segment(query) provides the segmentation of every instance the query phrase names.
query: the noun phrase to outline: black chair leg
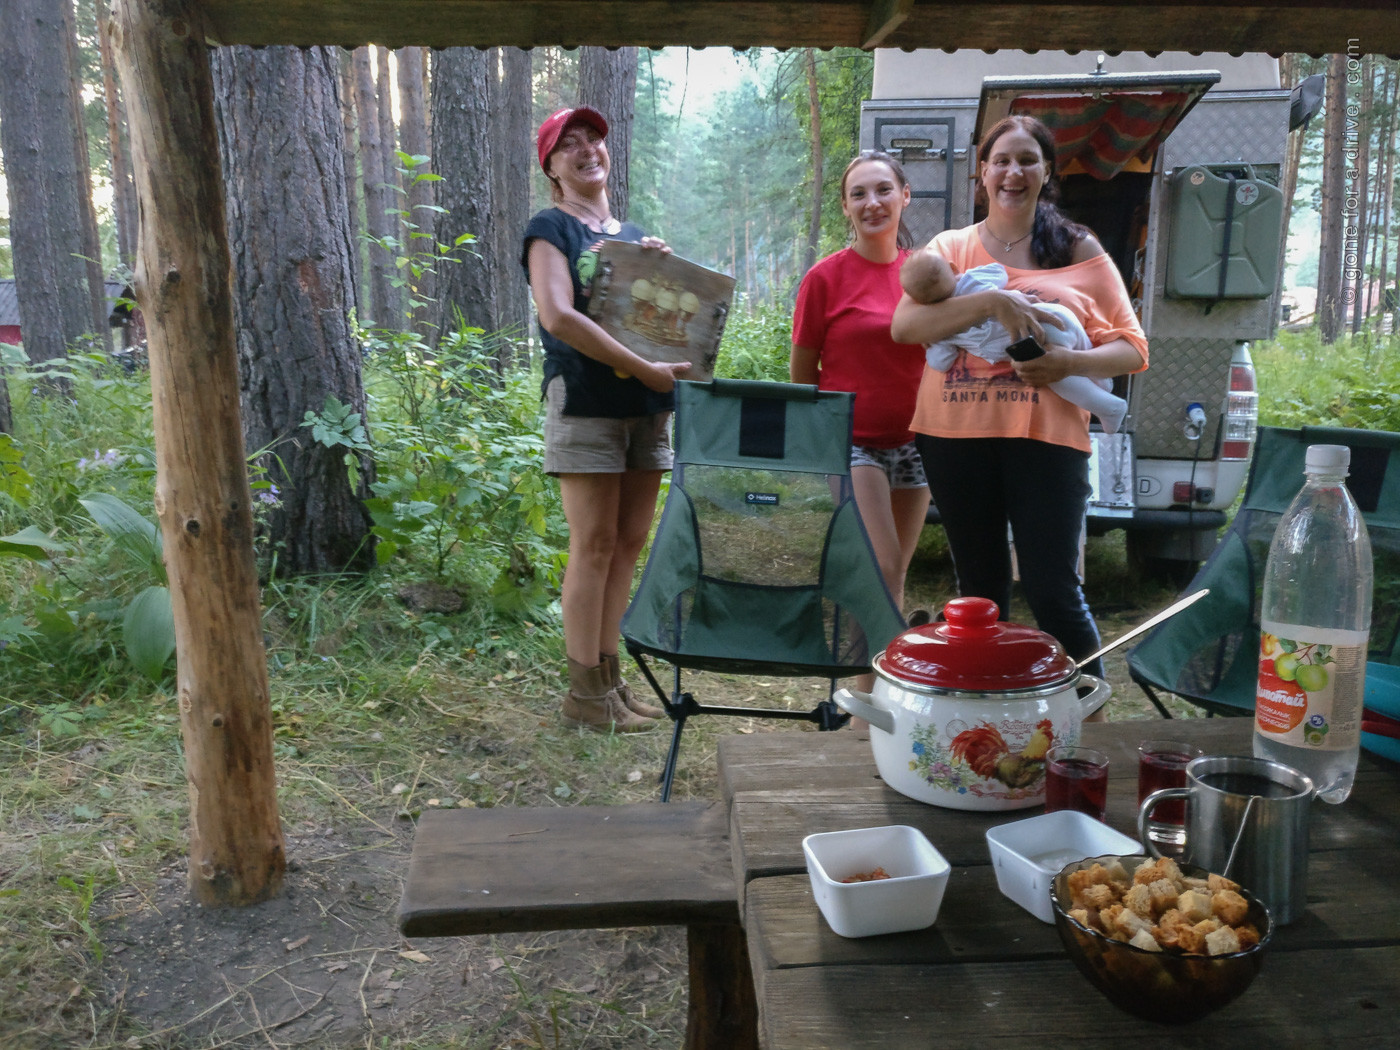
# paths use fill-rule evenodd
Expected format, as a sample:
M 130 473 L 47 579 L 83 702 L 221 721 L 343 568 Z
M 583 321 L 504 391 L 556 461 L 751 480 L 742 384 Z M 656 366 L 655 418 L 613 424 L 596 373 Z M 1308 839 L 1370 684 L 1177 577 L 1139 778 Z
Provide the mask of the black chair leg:
M 1163 718 L 1170 719 L 1174 717 L 1161 700 L 1153 689 L 1141 681 L 1138 681 L 1139 686 L 1141 687 Z
M 667 755 L 661 776 L 661 802 L 669 802 L 678 758 L 681 738 L 688 713 L 682 710 L 677 714 L 673 714 L 674 722 L 671 745 Z

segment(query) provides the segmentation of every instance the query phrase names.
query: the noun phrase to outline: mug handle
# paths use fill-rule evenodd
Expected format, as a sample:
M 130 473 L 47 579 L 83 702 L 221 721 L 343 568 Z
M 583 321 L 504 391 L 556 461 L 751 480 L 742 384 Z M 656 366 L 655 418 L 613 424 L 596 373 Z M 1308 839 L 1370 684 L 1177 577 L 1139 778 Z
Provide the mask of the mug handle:
M 1137 830 L 1139 839 L 1154 858 L 1160 858 L 1164 855 L 1158 850 L 1148 835 L 1148 825 L 1151 814 L 1158 804 L 1175 798 L 1188 799 L 1190 794 L 1189 788 L 1162 788 L 1149 794 L 1143 801 L 1138 811 Z
M 1080 720 L 1086 719 L 1098 711 L 1109 698 L 1111 694 L 1111 686 L 1105 681 L 1095 676 L 1087 674 L 1081 674 L 1079 682 L 1091 685 L 1091 690 L 1078 698 L 1080 706 Z
M 843 687 L 835 692 L 832 698 L 839 707 L 853 715 L 864 719 L 872 726 L 880 729 L 889 734 L 894 735 L 894 716 L 892 712 L 874 707 L 869 702 L 872 698 L 871 694 L 853 691 Z

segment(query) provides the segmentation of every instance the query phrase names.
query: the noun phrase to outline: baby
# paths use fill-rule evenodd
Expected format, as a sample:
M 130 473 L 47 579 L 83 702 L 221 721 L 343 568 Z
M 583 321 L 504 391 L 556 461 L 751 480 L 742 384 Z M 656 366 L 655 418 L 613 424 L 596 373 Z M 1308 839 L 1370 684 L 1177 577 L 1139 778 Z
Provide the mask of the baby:
M 1003 266 L 994 263 L 973 268 L 958 276 L 954 275 L 949 263 L 935 252 L 925 249 L 913 253 L 902 266 L 900 276 L 902 288 L 916 302 L 928 304 L 941 301 L 951 296 L 1006 287 L 1007 275 Z M 965 350 L 992 364 L 1008 360 L 1007 348 L 1011 341 L 1003 326 L 995 320 L 988 320 L 971 327 L 951 338 L 926 347 L 926 359 L 929 367 L 946 372 L 955 362 L 959 350 Z M 1049 388 L 1068 401 L 1091 412 L 1098 417 L 1106 433 L 1116 433 L 1126 413 L 1127 402 L 1111 393 L 1111 380 L 1070 376 L 1049 384 Z M 1046 349 L 1088 350 L 1091 344 L 1081 324 L 1069 310 L 1057 304 L 1038 303 L 1037 308 L 1052 314 L 1064 323 L 1064 328 L 1043 324 Z

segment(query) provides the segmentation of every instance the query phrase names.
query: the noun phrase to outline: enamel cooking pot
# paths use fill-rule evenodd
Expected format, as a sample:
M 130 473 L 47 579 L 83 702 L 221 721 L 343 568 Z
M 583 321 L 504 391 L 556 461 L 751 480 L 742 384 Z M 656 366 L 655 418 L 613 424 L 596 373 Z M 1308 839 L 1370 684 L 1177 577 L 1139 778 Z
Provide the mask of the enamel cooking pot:
M 890 787 L 916 800 L 951 808 L 974 810 L 1012 810 L 1043 804 L 1045 796 L 1045 754 L 1052 745 L 1078 743 L 1083 720 L 1107 700 L 1111 689 L 1104 681 L 1083 673 L 1053 637 L 1033 628 L 998 621 L 997 603 L 981 598 L 958 598 L 945 605 L 945 621 L 914 627 L 897 636 L 872 662 L 877 678 L 872 694 L 838 689 L 834 699 L 841 708 L 870 722 L 872 751 L 879 773 Z

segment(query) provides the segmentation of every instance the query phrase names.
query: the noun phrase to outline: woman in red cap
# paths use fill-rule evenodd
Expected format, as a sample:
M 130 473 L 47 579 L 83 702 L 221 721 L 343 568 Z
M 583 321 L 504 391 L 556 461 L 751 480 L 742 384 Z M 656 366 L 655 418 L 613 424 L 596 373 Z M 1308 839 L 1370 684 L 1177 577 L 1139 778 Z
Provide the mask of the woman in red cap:
M 612 217 L 606 187 L 610 166 L 604 117 L 589 107 L 558 110 L 540 125 L 537 135 L 538 159 L 551 187 L 553 206 L 535 214 L 525 230 L 522 263 L 527 271 L 544 344 L 545 471 L 558 478 L 569 534 L 569 558 L 562 589 L 562 614 L 570 686 L 562 702 L 565 723 L 601 731 L 633 732 L 652 728 L 665 711 L 637 700 L 620 676 L 618 653 L 621 620 L 629 599 L 635 567 L 652 522 L 662 474 L 672 466 L 669 428 L 674 382 L 690 365 L 646 361 L 611 336 L 586 314 L 587 291 L 602 239 L 620 239 L 669 252 L 662 241 Z

